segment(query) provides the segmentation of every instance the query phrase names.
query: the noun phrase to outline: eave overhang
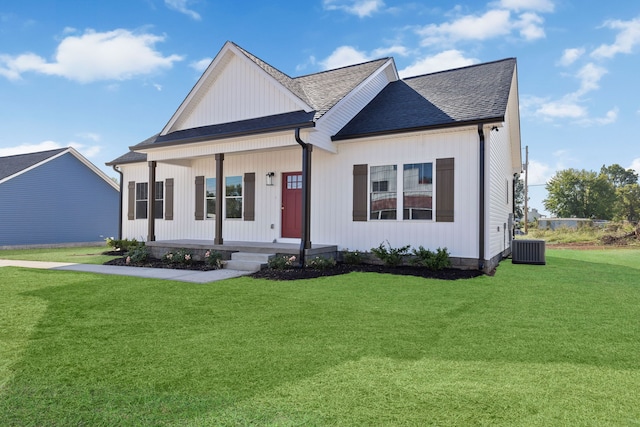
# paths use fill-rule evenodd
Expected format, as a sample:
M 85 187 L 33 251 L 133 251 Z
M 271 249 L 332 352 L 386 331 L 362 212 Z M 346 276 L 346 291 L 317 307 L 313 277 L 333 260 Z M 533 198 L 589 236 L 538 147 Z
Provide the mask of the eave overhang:
M 432 124 L 407 128 L 389 129 L 372 132 L 346 135 L 335 135 L 331 138 L 333 142 L 356 139 L 389 135 L 393 135 L 442 129 L 448 129 L 456 127 L 476 126 L 480 124 L 496 124 L 504 122 L 505 118 L 504 116 L 498 116 L 464 121 L 454 121 L 446 123 Z

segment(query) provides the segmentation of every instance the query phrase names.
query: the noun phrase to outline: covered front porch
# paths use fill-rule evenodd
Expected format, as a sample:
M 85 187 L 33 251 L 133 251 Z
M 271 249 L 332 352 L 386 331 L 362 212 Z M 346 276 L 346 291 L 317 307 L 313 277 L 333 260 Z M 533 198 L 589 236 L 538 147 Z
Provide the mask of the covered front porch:
M 216 244 L 214 240 L 182 239 L 171 240 L 149 241 L 145 243 L 154 258 L 161 258 L 166 254 L 181 249 L 186 249 L 192 251 L 195 259 L 204 259 L 204 253 L 208 250 L 212 250 L 222 253 L 225 260 L 233 259 L 233 254 L 246 254 L 269 255 L 278 256 L 282 255 L 299 257 L 301 251 L 300 244 L 292 243 L 270 242 L 230 241 L 226 241 L 222 244 Z M 310 248 L 304 249 L 304 255 L 306 259 L 317 257 L 330 258 L 336 259 L 338 254 L 338 249 L 337 245 L 324 244 L 312 244 Z

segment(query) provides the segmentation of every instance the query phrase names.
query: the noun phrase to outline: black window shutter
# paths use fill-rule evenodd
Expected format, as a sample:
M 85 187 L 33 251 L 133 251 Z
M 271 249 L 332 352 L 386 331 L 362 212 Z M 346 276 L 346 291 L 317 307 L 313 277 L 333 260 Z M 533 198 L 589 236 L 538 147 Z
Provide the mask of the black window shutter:
M 204 210 L 205 202 L 205 176 L 196 176 L 195 181 L 195 220 L 204 220 L 205 214 Z
M 436 159 L 436 222 L 454 222 L 454 193 L 455 189 L 454 174 L 454 158 L 445 158 L 441 159 Z
M 135 213 L 136 191 L 136 185 L 135 181 L 129 181 L 128 184 L 128 207 L 127 212 L 128 220 L 135 220 Z
M 174 179 L 170 178 L 165 180 L 165 187 L 164 191 L 165 201 L 164 199 L 165 205 L 165 220 L 173 220 L 174 188 Z
M 353 221 L 367 221 L 367 203 L 368 195 L 367 190 L 368 168 L 368 164 L 363 164 L 359 165 L 354 165 L 353 170 Z
M 244 173 L 244 221 L 255 221 L 255 173 Z

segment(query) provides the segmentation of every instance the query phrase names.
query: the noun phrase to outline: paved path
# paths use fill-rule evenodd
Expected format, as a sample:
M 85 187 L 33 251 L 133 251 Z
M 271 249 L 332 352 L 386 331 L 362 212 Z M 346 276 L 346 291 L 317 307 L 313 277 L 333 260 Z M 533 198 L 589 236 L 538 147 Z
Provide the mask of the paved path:
M 176 269 L 133 267 L 103 265 L 48 262 L 32 261 L 6 260 L 0 259 L 0 267 L 8 266 L 55 270 L 77 271 L 94 273 L 159 279 L 179 281 L 195 283 L 207 283 L 250 274 L 250 272 L 244 271 L 224 269 L 208 271 L 180 270 Z

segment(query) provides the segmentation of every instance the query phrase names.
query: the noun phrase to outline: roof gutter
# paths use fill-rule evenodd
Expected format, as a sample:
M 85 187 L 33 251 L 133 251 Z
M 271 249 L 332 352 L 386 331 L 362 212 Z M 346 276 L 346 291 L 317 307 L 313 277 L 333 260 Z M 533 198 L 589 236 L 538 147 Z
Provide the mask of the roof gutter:
M 478 269 L 479 270 L 484 270 L 485 254 L 485 194 L 485 136 L 482 122 L 478 124 L 479 144 L 479 228 Z
M 300 128 L 295 128 L 295 140 L 302 148 L 302 224 L 300 248 L 299 253 L 300 267 L 305 268 L 305 250 L 311 248 L 310 229 L 311 221 L 310 217 L 311 211 L 311 193 L 310 189 L 311 181 L 311 154 L 313 150 L 313 145 L 304 142 L 300 137 Z
M 123 172 L 116 167 L 118 166 L 114 164 L 112 167 L 115 172 L 119 174 L 120 177 L 119 182 L 119 188 L 120 198 L 119 209 L 118 232 L 118 240 L 122 240 L 122 229 L 123 225 L 122 221 L 123 211 Z
M 404 134 L 414 132 L 433 130 L 454 128 L 457 127 L 484 125 L 494 123 L 498 124 L 499 123 L 504 122 L 505 116 L 498 116 L 479 120 L 459 121 L 434 125 L 419 126 L 415 127 L 396 129 L 387 130 L 358 134 L 339 136 L 341 135 L 335 135 L 332 137 L 332 141 L 338 141 L 370 137 L 383 136 L 398 134 Z
M 209 135 L 205 135 L 193 137 L 188 137 L 156 142 L 141 146 L 139 145 L 129 146 L 130 151 L 143 152 L 148 149 L 168 147 L 194 143 L 249 136 L 286 131 L 294 129 L 307 128 L 315 126 L 315 122 L 306 122 L 293 125 L 278 126 L 265 129 L 245 130 L 240 131 Z M 155 140 L 161 139 L 163 137 L 159 137 Z

